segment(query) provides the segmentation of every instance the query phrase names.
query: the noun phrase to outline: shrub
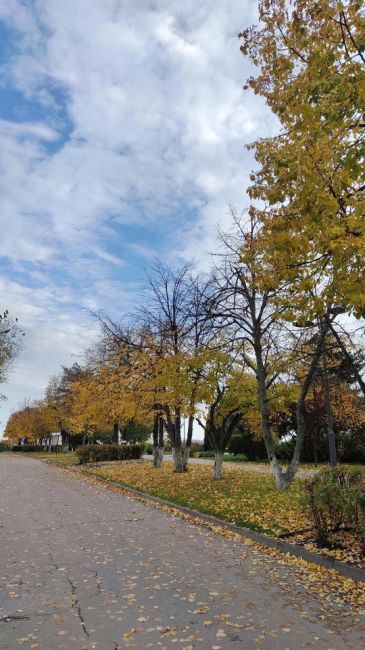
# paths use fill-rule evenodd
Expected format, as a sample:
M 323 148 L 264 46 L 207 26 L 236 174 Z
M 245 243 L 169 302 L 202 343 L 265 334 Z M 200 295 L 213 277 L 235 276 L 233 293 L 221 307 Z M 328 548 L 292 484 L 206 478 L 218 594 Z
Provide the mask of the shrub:
M 311 480 L 305 482 L 306 495 L 305 500 L 311 514 L 313 523 L 316 533 L 318 543 L 324 546 L 329 545 L 331 535 L 341 529 L 350 529 L 357 535 L 365 551 L 365 477 L 360 471 L 346 471 L 335 469 L 321 472 Z
M 248 460 L 246 455 L 242 453 L 237 454 L 225 453 L 224 455 L 224 459 L 225 461 L 234 462 L 244 462 Z
M 152 455 L 153 453 L 153 445 L 150 443 L 143 443 L 143 447 L 144 453 L 149 454 L 147 455 Z
M 13 445 L 11 449 L 12 451 L 17 452 L 37 452 L 44 451 L 43 447 L 36 445 L 27 444 L 25 445 Z
M 203 450 L 203 445 L 200 443 L 196 442 L 192 442 L 190 449 L 190 456 L 193 457 L 199 457 L 199 453 Z
M 215 458 L 215 452 L 213 451 L 200 451 L 198 455 L 199 458 Z
M 227 447 L 228 452 L 232 454 L 244 454 L 248 460 L 253 461 L 263 459 L 267 459 L 267 455 L 264 443 L 262 439 L 258 439 L 251 433 L 247 433 L 243 434 L 234 434 L 229 441 Z
M 118 460 L 124 460 L 139 459 L 142 453 L 142 449 L 140 445 L 84 445 L 76 448 L 75 452 L 79 459 L 79 464 Z

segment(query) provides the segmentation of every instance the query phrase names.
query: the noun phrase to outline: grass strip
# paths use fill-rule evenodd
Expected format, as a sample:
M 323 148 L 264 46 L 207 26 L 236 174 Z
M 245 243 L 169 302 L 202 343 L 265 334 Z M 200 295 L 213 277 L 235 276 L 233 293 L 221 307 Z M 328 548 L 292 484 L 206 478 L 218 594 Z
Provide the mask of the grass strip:
M 257 530 L 266 534 L 278 536 L 310 526 L 306 511 L 302 504 L 302 489 L 300 480 L 296 480 L 287 492 L 278 492 L 272 476 L 256 472 L 244 472 L 230 468 L 224 468 L 224 478 L 220 481 L 214 481 L 211 467 L 191 464 L 187 474 L 173 474 L 172 462 L 164 462 L 161 468 L 157 470 L 147 461 L 135 463 L 117 464 L 111 466 L 95 467 L 83 470 L 98 477 L 116 482 L 122 486 L 138 489 L 147 493 L 242 526 Z

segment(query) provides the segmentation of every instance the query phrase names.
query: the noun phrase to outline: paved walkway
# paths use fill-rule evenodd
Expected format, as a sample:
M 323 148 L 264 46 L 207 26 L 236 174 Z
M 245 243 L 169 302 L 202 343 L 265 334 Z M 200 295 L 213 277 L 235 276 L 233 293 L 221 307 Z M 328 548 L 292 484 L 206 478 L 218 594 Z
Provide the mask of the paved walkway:
M 336 611 L 322 599 L 309 595 L 302 587 L 296 567 L 268 559 L 265 553 L 220 536 L 102 487 L 82 481 L 60 469 L 32 459 L 0 454 L 0 649 L 7 650 L 37 648 L 41 650 L 76 650 L 80 649 L 115 650 L 122 648 L 196 650 L 242 649 L 246 650 L 353 649 L 365 648 L 365 627 L 363 619 L 341 608 Z
M 265 464 L 246 461 L 244 462 L 234 462 L 224 461 L 223 470 L 224 472 L 224 467 L 227 467 L 243 471 L 256 472 L 264 474 L 271 474 L 272 472 L 270 466 Z M 315 469 L 299 469 L 297 473 L 297 478 L 311 478 L 319 471 Z M 200 458 L 195 458 L 189 458 L 189 463 L 214 466 L 214 459 Z M 164 460 L 172 461 L 172 454 L 164 454 Z M 143 454 L 143 458 L 152 461 L 152 455 Z

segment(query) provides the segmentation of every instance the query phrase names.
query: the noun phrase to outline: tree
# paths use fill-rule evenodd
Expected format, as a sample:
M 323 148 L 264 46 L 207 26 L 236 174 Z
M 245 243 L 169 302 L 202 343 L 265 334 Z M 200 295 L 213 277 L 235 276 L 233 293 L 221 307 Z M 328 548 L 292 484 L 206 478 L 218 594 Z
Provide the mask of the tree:
M 233 230 L 227 234 L 220 234 L 223 247 L 221 264 L 217 266 L 216 316 L 220 315 L 223 327 L 235 328 L 235 338 L 242 343 L 242 358 L 256 376 L 261 418 L 262 433 L 271 467 L 279 489 L 286 489 L 292 481 L 297 471 L 305 433 L 304 408 L 305 400 L 321 356 L 323 343 L 329 327 L 330 319 L 325 321 L 319 332 L 301 377 L 296 409 L 297 434 L 292 456 L 284 473 L 276 453 L 275 444 L 270 415 L 270 392 L 278 381 L 288 375 L 288 371 L 293 361 L 293 354 L 297 354 L 297 344 L 288 352 L 288 329 L 285 320 L 287 316 L 286 284 L 262 289 L 263 284 L 267 282 L 270 272 L 261 249 L 261 226 L 259 220 L 251 214 L 247 224 L 242 224 L 239 218 L 235 217 Z M 296 338 L 291 331 L 291 345 Z
M 154 463 L 157 468 L 161 465 L 163 454 L 164 435 L 162 395 L 166 390 L 164 379 L 164 369 L 161 363 L 163 356 L 162 339 L 145 327 L 138 324 L 127 327 L 114 321 L 110 317 L 98 314 L 98 319 L 101 325 L 101 336 L 95 350 L 88 354 L 88 366 L 92 371 L 91 382 L 96 384 L 98 395 L 99 408 L 95 408 L 95 391 L 92 385 L 86 393 L 86 403 L 76 399 L 80 416 L 84 418 L 85 410 L 95 418 L 103 412 L 105 421 L 112 422 L 115 434 L 121 427 L 127 436 L 128 430 L 136 432 L 136 428 L 152 428 L 154 445 Z M 118 437 L 114 435 L 114 443 Z
M 154 338 L 158 355 L 153 379 L 156 393 L 156 402 L 160 408 L 160 414 L 172 446 L 174 465 L 174 472 L 186 472 L 193 432 L 193 423 L 197 406 L 202 398 L 201 394 L 205 377 L 205 368 L 214 352 L 214 331 L 207 311 L 210 305 L 212 285 L 211 278 L 198 278 L 187 265 L 176 269 L 156 263 L 148 276 L 148 289 L 145 304 L 139 311 L 139 316 L 144 328 Z M 188 427 L 187 438 L 184 445 L 181 434 L 182 417 L 188 417 Z M 158 426 L 155 421 L 155 439 Z
M 201 416 L 196 419 L 204 431 L 205 437 L 215 453 L 214 479 L 220 480 L 222 476 L 222 467 L 224 451 L 243 417 L 245 417 L 248 411 L 257 405 L 257 394 L 254 377 L 244 372 L 244 365 L 228 354 L 220 353 L 210 365 L 207 378 L 210 389 L 210 398 L 206 405 L 207 412 L 205 418 Z
M 162 362 L 160 366 L 160 371 L 156 376 L 159 381 L 159 393 L 158 398 L 161 403 L 167 432 L 172 446 L 173 459 L 175 472 L 183 472 L 186 464 L 185 451 L 182 443 L 181 432 L 182 410 L 183 406 L 181 389 L 184 387 L 181 381 L 184 362 L 184 350 L 189 329 L 189 280 L 190 270 L 188 266 L 177 269 L 165 267 L 157 262 L 147 277 L 148 281 L 148 290 L 146 303 L 140 310 L 140 317 L 145 327 L 161 342 Z
M 87 378 L 87 373 L 78 363 L 74 363 L 70 368 L 62 366 L 62 372 L 58 375 L 51 378 L 46 389 L 45 396 L 45 400 L 48 408 L 52 410 L 54 414 L 54 418 L 57 428 L 61 431 L 63 445 L 69 446 L 69 437 L 72 431 L 71 417 L 74 404 L 74 396 L 70 386 L 75 382 Z
M 81 378 L 71 383 L 70 388 L 72 396 L 72 413 L 71 418 L 72 426 L 78 431 L 85 431 L 85 436 L 107 428 L 113 429 L 112 439 L 117 445 L 120 429 L 125 439 L 138 440 L 145 439 L 147 435 L 146 425 L 151 418 L 150 407 L 145 388 L 146 372 L 147 368 L 142 349 L 137 346 L 128 347 L 119 340 L 112 345 L 111 341 L 107 342 L 109 353 L 101 358 L 88 352 L 88 363 Z M 107 343 L 103 334 L 103 346 Z
M 252 184 L 248 192 L 252 199 L 261 202 L 251 210 L 262 223 L 261 246 L 271 270 L 269 283 L 291 282 L 290 301 L 295 317 L 307 319 L 326 313 L 329 305 L 340 305 L 358 317 L 365 314 L 365 222 L 363 217 L 365 206 L 365 175 L 364 156 L 365 134 L 364 110 L 365 66 L 365 19 L 362 2 L 357 1 L 340 3 L 336 0 L 263 0 L 259 6 L 260 26 L 245 30 L 240 36 L 244 40 L 240 50 L 258 69 L 258 74 L 249 79 L 246 85 L 264 98 L 281 124 L 281 132 L 275 137 L 262 139 L 252 144 L 259 167 L 251 176 Z
M 338 456 L 342 458 L 355 449 L 361 442 L 365 443 L 364 429 L 365 421 L 365 410 L 364 403 L 359 397 L 356 391 L 345 382 L 333 377 L 331 383 L 330 392 L 334 426 L 336 437 L 336 445 Z M 314 460 L 316 464 L 320 460 L 328 460 L 328 443 L 326 433 L 327 422 L 326 405 L 326 398 L 323 383 L 320 377 L 314 382 L 305 404 L 306 438 L 304 453 L 307 460 Z
M 17 319 L 12 319 L 9 314 L 8 310 L 6 310 L 0 314 L 0 384 L 4 383 L 7 379 L 14 362 L 21 350 L 22 346 L 22 338 L 24 334 L 20 328 Z M 0 399 L 5 399 L 5 395 L 0 395 Z
M 35 443 L 40 439 L 47 438 L 54 429 L 54 414 L 44 401 L 41 400 L 32 402 L 25 401 L 21 408 L 11 414 L 8 420 L 5 431 L 5 438 L 16 442 L 22 439 L 25 439 L 30 442 Z

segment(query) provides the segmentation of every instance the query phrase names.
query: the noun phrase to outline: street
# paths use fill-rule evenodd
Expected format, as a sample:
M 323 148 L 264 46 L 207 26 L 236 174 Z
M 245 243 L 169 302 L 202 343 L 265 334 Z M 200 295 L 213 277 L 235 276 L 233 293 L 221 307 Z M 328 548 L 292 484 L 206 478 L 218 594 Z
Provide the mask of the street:
M 297 576 L 295 567 L 269 559 L 264 552 L 220 536 L 128 497 L 79 479 L 63 470 L 34 459 L 0 453 L 0 649 L 8 650 L 37 648 L 41 650 L 76 650 L 80 649 L 115 650 L 122 648 L 198 649 L 293 650 L 308 648 L 332 650 L 365 648 L 364 617 L 353 615 L 343 606 L 332 605 L 306 591 Z

